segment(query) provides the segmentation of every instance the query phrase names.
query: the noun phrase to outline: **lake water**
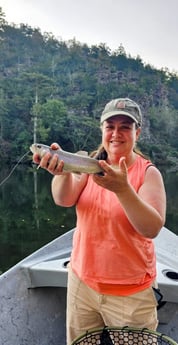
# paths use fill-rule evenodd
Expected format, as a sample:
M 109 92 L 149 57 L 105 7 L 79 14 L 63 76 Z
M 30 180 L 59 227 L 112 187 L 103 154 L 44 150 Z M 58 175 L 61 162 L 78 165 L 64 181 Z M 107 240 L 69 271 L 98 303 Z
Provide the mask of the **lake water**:
M 52 175 L 41 169 L 37 170 L 27 165 L 19 165 L 6 182 L 0 186 L 0 272 L 3 272 L 42 246 L 66 232 L 75 226 L 76 217 L 74 208 L 64 208 L 55 205 L 52 199 L 50 187 L 51 183 Z M 166 226 L 175 233 L 178 234 L 178 195 L 177 191 L 178 181 L 178 174 L 169 172 L 164 169 L 163 174 L 167 195 L 167 217 Z M 0 173 L 0 183 L 10 172 L 10 167 L 4 167 Z

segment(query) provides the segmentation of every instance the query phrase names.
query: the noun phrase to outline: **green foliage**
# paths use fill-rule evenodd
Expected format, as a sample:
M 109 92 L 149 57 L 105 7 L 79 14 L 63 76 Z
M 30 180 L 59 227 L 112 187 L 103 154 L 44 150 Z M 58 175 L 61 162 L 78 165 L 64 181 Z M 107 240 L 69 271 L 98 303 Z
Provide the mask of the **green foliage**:
M 53 141 L 58 141 L 65 136 L 64 128 L 67 126 L 67 112 L 65 107 L 62 101 L 57 100 L 53 99 L 55 100 L 47 100 L 47 102 L 41 105 L 37 103 L 37 104 L 33 105 L 32 114 L 37 117 L 37 141 L 40 142 L 48 142 L 49 144 Z M 60 140 L 63 141 L 62 139 Z
M 33 140 L 49 144 L 56 141 L 64 148 L 74 152 L 82 149 L 90 151 L 96 148 L 99 144 L 101 139 L 99 127 L 99 120 L 101 112 L 106 102 L 113 98 L 120 97 L 130 97 L 139 103 L 143 112 L 143 128 L 140 143 L 142 150 L 150 155 L 154 161 L 164 162 L 168 161 L 177 164 L 176 154 L 178 147 L 177 131 L 178 127 L 178 77 L 176 73 L 172 74 L 167 70 L 158 70 L 144 63 L 139 56 L 133 58 L 127 54 L 122 44 L 113 52 L 104 44 L 90 47 L 75 40 L 65 42 L 57 39 L 50 33 L 42 34 L 40 30 L 24 24 L 17 26 L 8 24 L 5 20 L 5 15 L 0 7 L 0 127 L 1 159 L 11 159 L 20 155 L 24 154 Z

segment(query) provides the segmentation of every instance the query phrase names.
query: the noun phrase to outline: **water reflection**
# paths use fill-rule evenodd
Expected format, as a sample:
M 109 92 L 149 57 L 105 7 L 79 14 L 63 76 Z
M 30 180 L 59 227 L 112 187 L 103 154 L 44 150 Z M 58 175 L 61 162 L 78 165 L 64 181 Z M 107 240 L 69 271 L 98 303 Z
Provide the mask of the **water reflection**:
M 36 170 L 35 168 L 23 165 L 20 165 L 13 174 L 0 188 L 0 196 L 1 200 L 0 207 L 0 271 L 3 272 L 43 245 L 54 239 L 74 227 L 76 218 L 74 208 L 65 208 L 56 206 L 52 200 L 50 187 L 52 176 L 42 169 Z M 178 212 L 177 208 L 178 202 L 178 195 L 176 191 L 178 184 L 178 174 L 174 173 L 169 173 L 165 170 L 162 171 L 166 187 L 168 204 L 166 226 L 172 231 L 178 234 Z M 9 174 L 9 170 L 6 166 L 0 173 L 0 182 Z
M 0 271 L 3 272 L 28 255 L 32 253 L 32 252 L 75 226 L 75 212 L 74 208 L 65 208 L 56 206 L 53 201 L 51 195 L 50 187 L 52 175 L 41 169 L 38 172 L 34 169 L 24 166 L 19 166 L 18 168 L 11 177 L 0 189 L 0 199 L 1 197 L 0 211 Z

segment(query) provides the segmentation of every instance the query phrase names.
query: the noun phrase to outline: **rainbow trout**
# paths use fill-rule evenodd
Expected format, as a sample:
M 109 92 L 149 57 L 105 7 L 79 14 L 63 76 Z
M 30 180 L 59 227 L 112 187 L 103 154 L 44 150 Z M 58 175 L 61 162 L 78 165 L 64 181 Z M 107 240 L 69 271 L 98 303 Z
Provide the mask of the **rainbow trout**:
M 67 152 L 61 149 L 53 150 L 49 147 L 49 146 L 41 144 L 35 143 L 30 146 L 30 149 L 33 154 L 37 153 L 41 159 L 47 152 L 51 152 L 51 155 L 57 154 L 59 159 L 63 161 L 64 162 L 64 166 L 63 171 L 67 172 L 78 173 L 85 173 L 90 174 L 101 173 L 104 171 L 103 170 L 100 166 L 97 159 L 89 157 L 87 153 L 83 151 L 80 151 L 74 154 L 74 153 Z

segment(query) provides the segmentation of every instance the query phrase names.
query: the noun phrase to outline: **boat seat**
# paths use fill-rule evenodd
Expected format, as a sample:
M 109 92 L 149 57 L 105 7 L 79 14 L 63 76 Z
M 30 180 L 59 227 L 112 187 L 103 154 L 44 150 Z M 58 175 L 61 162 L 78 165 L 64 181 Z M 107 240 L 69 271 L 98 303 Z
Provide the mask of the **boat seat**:
M 172 233 L 166 229 L 163 229 L 154 241 L 156 250 L 157 262 L 157 281 L 159 289 L 163 296 L 163 300 L 169 302 L 177 303 L 178 299 L 178 236 Z M 70 260 L 71 247 L 70 249 L 63 248 L 65 249 L 62 251 L 57 251 L 52 253 L 52 256 L 47 255 L 45 256 L 38 257 L 38 261 L 33 260 L 29 262 L 23 268 L 25 273 L 28 280 L 27 283 L 29 288 L 44 287 L 67 287 L 67 272 L 68 274 L 67 265 Z
M 66 258 L 57 259 L 39 262 L 26 268 L 26 274 L 28 271 L 28 276 L 29 288 L 44 287 L 66 287 L 67 285 L 67 265 L 68 265 L 70 261 L 70 257 L 66 257 Z

